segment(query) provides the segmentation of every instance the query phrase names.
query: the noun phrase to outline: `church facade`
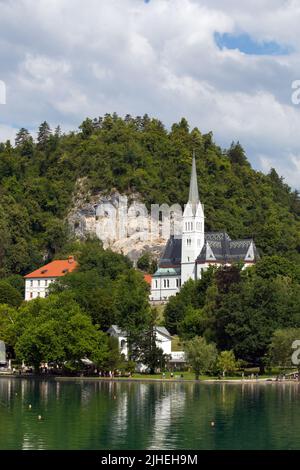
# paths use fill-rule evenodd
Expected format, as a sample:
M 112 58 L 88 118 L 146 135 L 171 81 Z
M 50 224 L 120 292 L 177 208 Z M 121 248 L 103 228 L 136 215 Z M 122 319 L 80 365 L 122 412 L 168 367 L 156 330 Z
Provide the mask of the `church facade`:
M 181 237 L 177 237 L 171 236 L 159 261 L 157 270 L 152 278 L 150 299 L 153 303 L 158 302 L 166 302 L 170 296 L 175 295 L 186 281 L 190 279 L 196 280 L 201 278 L 202 274 L 210 265 L 221 266 L 228 266 L 238 262 L 243 262 L 245 267 L 253 264 L 260 258 L 253 239 L 246 239 L 232 240 L 228 234 L 224 231 L 220 232 L 205 232 L 205 221 L 204 210 L 199 198 L 195 157 L 193 155 L 189 194 L 189 198 L 184 210 L 182 221 L 182 233 Z

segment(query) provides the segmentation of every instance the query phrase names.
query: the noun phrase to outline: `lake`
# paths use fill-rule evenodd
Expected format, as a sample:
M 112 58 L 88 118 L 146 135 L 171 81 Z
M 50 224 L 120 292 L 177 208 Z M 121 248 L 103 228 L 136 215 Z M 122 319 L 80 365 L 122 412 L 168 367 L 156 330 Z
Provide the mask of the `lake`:
M 105 449 L 109 450 L 122 449 L 175 449 L 300 449 L 300 383 L 232 384 L 118 382 L 100 381 L 49 381 L 33 379 L 6 378 L 0 377 L 0 449 L 12 449 L 35 450 L 44 449 Z

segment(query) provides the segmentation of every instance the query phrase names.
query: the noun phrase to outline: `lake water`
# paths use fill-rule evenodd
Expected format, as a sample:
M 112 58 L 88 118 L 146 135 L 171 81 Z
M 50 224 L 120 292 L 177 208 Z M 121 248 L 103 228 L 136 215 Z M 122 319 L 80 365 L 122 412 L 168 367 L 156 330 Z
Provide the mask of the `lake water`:
M 0 449 L 109 449 L 260 449 L 300 449 L 300 384 L 228 384 L 162 383 L 78 381 L 59 382 L 28 379 L 13 379 L 1 377 L 0 382 Z M 215 421 L 215 427 L 211 426 L 211 421 Z M 42 420 L 38 420 L 38 415 L 42 415 Z

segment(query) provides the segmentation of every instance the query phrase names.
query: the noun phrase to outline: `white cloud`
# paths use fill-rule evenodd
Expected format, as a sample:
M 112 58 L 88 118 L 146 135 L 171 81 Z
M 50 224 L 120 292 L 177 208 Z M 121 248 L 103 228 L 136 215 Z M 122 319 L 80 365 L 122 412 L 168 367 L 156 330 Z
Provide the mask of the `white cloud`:
M 5 142 L 8 140 L 10 140 L 13 144 L 14 142 L 15 136 L 18 129 L 4 125 L 0 123 L 0 142 Z
M 8 129 L 24 126 L 32 129 L 46 119 L 54 125 L 60 123 L 65 128 L 75 128 L 87 115 L 92 117 L 115 111 L 121 114 L 149 114 L 159 118 L 168 125 L 184 116 L 203 131 L 213 130 L 219 144 L 228 146 L 232 140 L 241 140 L 256 168 L 267 170 L 271 164 L 293 185 L 299 187 L 299 153 L 298 131 L 300 124 L 300 108 L 291 104 L 291 82 L 300 78 L 298 35 L 300 15 L 300 6 L 296 0 L 254 0 L 246 4 L 233 0 L 153 0 L 146 4 L 141 0 L 111 0 L 107 2 L 75 0 L 18 0 L 8 2 L 0 1 L 1 10 L 0 25 L 0 78 L 7 83 L 7 104 L 0 107 L 0 121 L 6 124 L 0 130 L 0 137 L 9 133 Z M 219 50 L 214 41 L 215 31 L 236 33 L 245 32 L 258 41 L 270 40 L 291 46 L 294 52 L 286 56 L 250 56 L 235 50 Z

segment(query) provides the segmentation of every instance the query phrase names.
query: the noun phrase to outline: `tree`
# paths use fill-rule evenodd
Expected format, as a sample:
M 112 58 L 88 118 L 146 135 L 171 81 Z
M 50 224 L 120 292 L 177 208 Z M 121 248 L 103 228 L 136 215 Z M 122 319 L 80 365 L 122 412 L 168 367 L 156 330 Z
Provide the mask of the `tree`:
M 16 147 L 22 147 L 28 142 L 32 142 L 32 138 L 28 131 L 28 130 L 23 127 L 17 132 L 15 140 Z
M 92 135 L 94 131 L 94 126 L 93 122 L 90 118 L 86 118 L 79 127 L 80 131 L 81 129 L 83 139 L 86 139 Z
M 188 305 L 196 306 L 197 302 L 196 300 L 197 298 L 196 283 L 190 279 L 183 285 L 179 293 L 175 296 L 171 296 L 164 310 L 164 315 L 166 328 L 170 331 L 171 334 L 177 334 L 179 331 L 180 325 L 185 316 Z
M 149 252 L 146 252 L 138 259 L 137 264 L 138 269 L 139 269 L 145 272 L 152 274 L 156 271 L 157 267 L 157 263 L 153 259 Z
M 200 380 L 199 379 L 201 373 L 209 372 L 213 367 L 216 361 L 217 357 L 217 351 L 214 343 L 208 344 L 204 338 L 197 336 L 185 344 L 185 350 L 187 357 L 187 361 L 192 367 L 195 373 L 196 380 Z
M 139 344 L 145 330 L 151 321 L 150 308 L 148 298 L 148 287 L 144 281 L 142 275 L 133 269 L 131 269 L 126 273 L 120 275 L 116 282 L 115 300 L 116 316 L 116 320 L 119 327 L 127 332 L 127 339 L 130 361 L 133 353 L 133 348 L 135 344 Z
M 293 364 L 292 359 L 292 355 L 294 351 L 292 347 L 294 341 L 300 340 L 300 328 L 288 328 L 284 329 L 280 329 L 276 330 L 273 334 L 271 343 L 269 349 L 269 360 L 272 365 L 280 366 L 286 368 L 291 367 L 298 364 Z M 298 371 L 300 374 L 300 365 L 298 365 Z
M 25 287 L 24 280 L 22 276 L 17 274 L 13 274 L 13 275 L 6 277 L 5 280 L 7 282 L 13 287 L 18 290 L 22 297 L 23 300 L 25 292 Z
M 17 339 L 14 346 L 17 358 L 33 366 L 37 371 L 41 362 L 53 362 L 73 370 L 80 367 L 81 359 L 87 358 L 94 362 L 98 367 L 106 362 L 108 354 L 107 336 L 92 324 L 90 317 L 82 311 L 80 307 L 74 300 L 69 292 L 64 292 L 59 295 L 52 295 L 45 299 L 37 299 L 27 303 L 19 309 L 18 316 L 14 324 Z
M 237 368 L 237 364 L 234 353 L 231 349 L 230 351 L 223 351 L 219 354 L 217 362 L 217 366 L 219 369 L 223 374 L 223 376 L 225 376 L 227 372 L 231 373 L 235 371 Z
M 43 150 L 45 150 L 50 138 L 51 134 L 51 129 L 49 125 L 45 120 L 39 127 L 38 135 L 37 140 L 38 142 L 38 146 Z
M 178 329 L 180 337 L 186 340 L 191 339 L 196 336 L 200 336 L 204 334 L 205 329 L 206 325 L 205 318 L 202 310 L 193 308 L 191 305 L 188 305 L 185 310 L 184 317 L 180 323 Z
M 146 253 L 145 254 L 141 256 L 137 263 L 137 267 L 143 271 L 148 273 L 150 274 L 154 274 L 157 270 L 157 262 L 150 254 Z
M 7 305 L 0 305 L 0 339 L 4 341 L 8 347 L 12 350 L 16 342 L 17 338 L 16 324 L 18 316 L 18 313 L 16 309 Z
M 228 156 L 233 164 L 242 165 L 249 165 L 244 150 L 238 141 L 237 143 L 232 142 L 230 149 L 228 151 Z
M 164 368 L 168 358 L 161 348 L 157 344 L 157 335 L 156 326 L 157 316 L 157 312 L 154 308 L 149 315 L 149 320 L 145 326 L 144 330 L 141 335 L 133 346 L 132 351 L 132 357 L 136 362 L 141 363 L 148 367 L 150 374 L 154 374 L 158 368 Z
M 22 156 L 32 156 L 34 147 L 33 145 L 33 141 L 32 137 L 26 128 L 22 128 L 17 132 L 16 136 L 15 141 L 16 148 L 19 149 Z
M 4 280 L 0 280 L 0 304 L 6 304 L 10 306 L 15 307 L 19 306 L 22 302 L 23 298 L 20 292 L 8 282 Z

